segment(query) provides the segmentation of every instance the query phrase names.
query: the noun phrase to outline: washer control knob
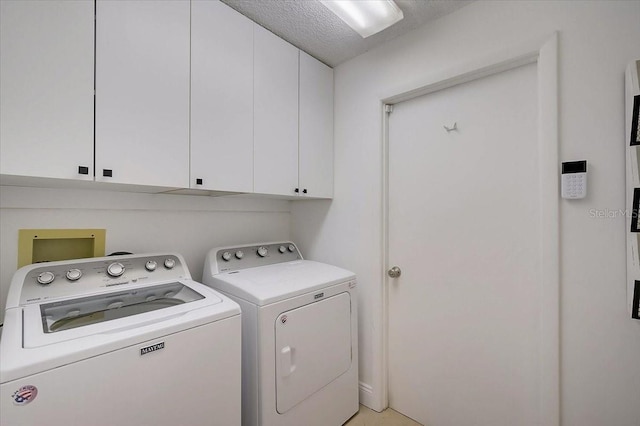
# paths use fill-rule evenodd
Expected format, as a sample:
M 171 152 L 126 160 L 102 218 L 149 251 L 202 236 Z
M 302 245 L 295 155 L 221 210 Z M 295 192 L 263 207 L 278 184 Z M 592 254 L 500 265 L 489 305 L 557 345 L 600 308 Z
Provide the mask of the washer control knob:
M 231 258 L 231 253 L 227 251 L 225 251 L 221 256 L 224 261 L 229 261 Z
M 40 273 L 37 278 L 37 282 L 42 285 L 47 285 L 53 282 L 55 278 L 55 276 L 52 272 L 48 271 L 47 271 Z
M 287 250 L 285 246 L 281 245 L 278 250 L 280 250 L 278 251 L 282 254 L 286 252 L 286 250 Z
M 175 265 L 176 262 L 175 261 L 173 258 L 168 258 L 164 260 L 164 264 L 165 268 L 170 269 L 172 269 Z
M 82 276 L 82 271 L 76 268 L 72 269 L 68 270 L 66 274 L 66 278 L 70 281 L 75 281 L 79 280 Z
M 155 271 L 157 267 L 157 262 L 152 260 L 148 260 L 145 265 L 145 269 L 150 272 Z
M 239 250 L 235 252 L 235 257 L 238 259 L 242 259 L 244 255 L 244 253 L 240 250 Z
M 288 247 L 289 252 L 294 252 L 295 250 L 295 246 L 293 244 L 289 244 Z
M 112 277 L 118 277 L 122 275 L 125 271 L 125 267 L 120 263 L 119 262 L 115 262 L 108 265 L 107 270 L 108 275 Z
M 268 250 L 266 247 L 262 246 L 261 246 L 257 249 L 257 253 L 260 257 L 264 257 L 268 254 Z

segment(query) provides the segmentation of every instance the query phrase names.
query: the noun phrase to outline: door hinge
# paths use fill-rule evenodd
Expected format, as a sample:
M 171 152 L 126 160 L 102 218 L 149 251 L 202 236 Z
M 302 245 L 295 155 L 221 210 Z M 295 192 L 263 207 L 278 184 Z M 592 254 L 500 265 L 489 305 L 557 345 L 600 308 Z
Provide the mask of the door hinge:
M 386 113 L 390 113 L 393 112 L 393 105 L 389 104 L 386 104 L 385 107 L 385 111 Z

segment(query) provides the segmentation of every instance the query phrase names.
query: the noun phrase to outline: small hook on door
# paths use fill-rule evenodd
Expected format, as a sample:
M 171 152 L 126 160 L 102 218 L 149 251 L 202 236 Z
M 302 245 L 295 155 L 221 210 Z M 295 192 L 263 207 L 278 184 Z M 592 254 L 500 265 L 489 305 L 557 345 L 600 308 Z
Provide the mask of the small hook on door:
M 454 122 L 453 126 L 451 127 L 449 127 L 445 125 L 443 125 L 444 129 L 448 132 L 450 132 L 456 130 L 457 130 L 457 122 Z

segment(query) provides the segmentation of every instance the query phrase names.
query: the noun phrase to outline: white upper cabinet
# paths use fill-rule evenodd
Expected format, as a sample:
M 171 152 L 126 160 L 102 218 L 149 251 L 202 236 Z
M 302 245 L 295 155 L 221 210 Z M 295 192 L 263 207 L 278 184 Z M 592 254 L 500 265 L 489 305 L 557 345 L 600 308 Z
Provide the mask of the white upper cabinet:
M 0 172 L 4 182 L 26 182 L 34 176 L 47 187 L 48 177 L 113 183 L 123 189 L 148 188 L 150 192 L 184 188 L 295 197 L 331 198 L 333 194 L 333 70 L 217 0 L 111 0 L 49 1 L 0 0 Z
M 0 8 L 0 174 L 7 175 L 93 180 L 93 137 L 94 3 L 87 1 L 17 1 L 1 0 Z
M 217 0 L 192 1 L 191 39 L 191 188 L 239 192 L 253 192 L 253 22 Z
M 295 190 L 298 186 L 298 66 L 299 50 L 295 47 L 258 25 L 254 25 L 254 193 L 292 196 L 296 194 Z
M 96 116 L 95 157 L 97 181 L 182 188 L 189 186 L 189 150 L 190 2 L 181 0 L 139 0 L 119 1 L 97 0 L 96 53 Z
M 300 195 L 321 198 L 331 198 L 333 194 L 333 69 L 325 65 L 301 50 L 300 54 L 299 115 L 299 181 Z

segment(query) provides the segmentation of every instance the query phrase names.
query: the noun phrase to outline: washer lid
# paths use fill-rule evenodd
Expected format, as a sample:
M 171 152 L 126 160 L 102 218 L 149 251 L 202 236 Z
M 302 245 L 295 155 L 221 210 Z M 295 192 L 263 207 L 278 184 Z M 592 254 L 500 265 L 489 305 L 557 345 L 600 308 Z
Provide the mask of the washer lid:
M 203 277 L 204 282 L 221 291 L 248 301 L 259 306 L 273 303 L 356 278 L 354 273 L 338 267 L 318 262 L 306 260 L 298 260 L 289 262 L 281 263 L 218 274 L 211 277 Z
M 233 307 L 223 303 L 222 296 L 211 289 L 195 282 L 186 281 L 159 283 L 155 285 L 139 285 L 115 291 L 110 291 L 90 296 L 64 298 L 44 303 L 33 303 L 23 307 L 23 348 L 33 348 L 95 336 L 114 334 L 126 329 L 135 334 L 135 329 L 156 323 L 164 323 L 169 326 L 168 319 L 172 319 L 172 326 L 188 320 L 190 311 L 206 308 L 210 317 L 226 317 L 239 314 L 236 303 Z
M 206 297 L 179 282 L 174 282 L 166 284 L 127 290 L 111 293 L 57 301 L 39 305 L 44 333 L 53 333 L 91 325 L 166 308 L 204 299 Z M 218 299 L 217 303 L 222 300 Z

